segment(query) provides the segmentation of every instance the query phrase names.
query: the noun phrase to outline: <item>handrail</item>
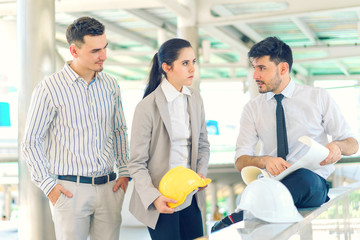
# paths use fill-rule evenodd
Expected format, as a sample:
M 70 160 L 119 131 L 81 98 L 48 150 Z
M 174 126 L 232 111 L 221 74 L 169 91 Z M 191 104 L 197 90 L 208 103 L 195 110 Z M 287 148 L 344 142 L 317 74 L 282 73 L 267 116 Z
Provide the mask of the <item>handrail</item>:
M 249 239 L 256 240 L 260 239 L 275 240 L 283 240 L 288 239 L 296 233 L 300 233 L 311 234 L 311 229 L 307 228 L 312 220 L 313 220 L 332 206 L 336 204 L 356 190 L 360 189 L 360 181 L 346 186 L 330 189 L 329 193 L 330 199 L 328 202 L 317 208 L 311 208 L 299 209 L 300 214 L 305 218 L 301 221 L 296 223 L 269 223 L 256 219 L 246 220 L 232 225 L 210 235 L 209 240 L 232 239 Z
M 273 237 L 274 240 L 287 239 L 297 232 L 301 230 L 305 225 L 309 223 L 314 219 L 333 205 L 337 203 L 344 198 L 354 191 L 360 188 L 360 182 L 357 182 L 344 186 L 330 189 L 329 194 L 330 200 L 317 208 L 309 208 L 299 209 L 300 214 L 305 218 L 301 222 L 295 223 L 291 225 L 286 229 L 278 235 Z

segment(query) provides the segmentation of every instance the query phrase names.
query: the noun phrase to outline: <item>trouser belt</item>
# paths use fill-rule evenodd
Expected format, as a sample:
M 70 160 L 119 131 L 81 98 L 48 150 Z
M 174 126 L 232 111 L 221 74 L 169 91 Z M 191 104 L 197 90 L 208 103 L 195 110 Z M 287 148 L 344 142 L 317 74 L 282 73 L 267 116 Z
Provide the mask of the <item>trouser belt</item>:
M 57 179 L 69 181 L 82 183 L 89 184 L 94 184 L 98 185 L 107 183 L 116 179 L 116 173 L 112 172 L 110 174 L 98 177 L 87 177 L 83 176 L 65 175 L 59 175 L 58 174 Z

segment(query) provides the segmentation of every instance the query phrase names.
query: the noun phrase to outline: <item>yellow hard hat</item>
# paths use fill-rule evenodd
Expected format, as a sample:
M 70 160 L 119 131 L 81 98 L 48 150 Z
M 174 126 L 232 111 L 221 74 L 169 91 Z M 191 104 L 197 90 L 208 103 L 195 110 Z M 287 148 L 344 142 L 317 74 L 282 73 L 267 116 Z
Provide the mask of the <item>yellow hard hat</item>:
M 189 194 L 193 191 L 199 187 L 203 187 L 207 185 L 212 181 L 208 178 L 204 179 L 200 177 L 197 173 L 190 169 L 182 166 L 178 166 L 169 170 L 162 178 L 159 185 L 159 190 L 161 194 L 168 198 L 177 200 L 177 203 L 168 203 L 169 208 L 174 208 L 182 204 L 185 200 L 188 194 Z

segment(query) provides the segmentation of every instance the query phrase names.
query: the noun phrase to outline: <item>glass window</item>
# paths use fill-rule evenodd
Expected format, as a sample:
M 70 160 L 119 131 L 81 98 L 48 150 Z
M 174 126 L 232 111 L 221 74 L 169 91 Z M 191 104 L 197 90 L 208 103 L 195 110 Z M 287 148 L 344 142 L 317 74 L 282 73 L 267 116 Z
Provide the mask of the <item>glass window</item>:
M 239 126 L 241 113 L 244 106 L 250 99 L 249 93 L 244 93 L 243 83 L 238 81 L 239 82 L 202 82 L 200 85 L 201 94 L 203 98 L 208 131 L 211 150 L 210 160 L 210 164 L 219 164 L 234 163 L 235 147 L 237 138 L 239 131 Z

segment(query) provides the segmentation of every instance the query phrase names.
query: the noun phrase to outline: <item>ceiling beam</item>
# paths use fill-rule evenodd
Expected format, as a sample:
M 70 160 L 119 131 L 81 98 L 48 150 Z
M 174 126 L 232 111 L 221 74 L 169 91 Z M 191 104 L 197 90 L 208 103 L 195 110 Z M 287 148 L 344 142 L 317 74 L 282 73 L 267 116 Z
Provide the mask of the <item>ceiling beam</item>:
M 340 56 L 347 57 L 360 56 L 360 45 L 324 45 L 322 46 L 317 46 L 295 47 L 291 47 L 293 53 L 299 52 L 304 53 L 309 52 L 309 51 L 314 53 L 319 52 L 326 52 L 331 56 Z M 218 49 L 210 48 L 209 52 L 214 53 L 229 53 L 233 52 L 233 49 Z
M 244 23 L 236 23 L 233 25 L 237 28 L 247 36 L 253 40 L 255 41 L 253 42 L 259 42 L 264 39 L 263 37 L 250 27 L 249 26 L 248 24 Z
M 259 42 L 264 39 L 263 38 L 263 37 L 251 28 L 248 24 L 241 22 L 235 22 L 234 21 L 233 26 L 238 29 L 244 34 L 255 42 Z M 217 14 L 220 16 L 233 16 L 232 12 L 227 8 L 226 8 L 222 5 L 215 5 L 217 6 L 213 6 L 212 10 Z M 303 67 L 299 64 L 295 64 L 294 63 L 293 68 L 297 73 L 297 77 L 302 78 L 306 78 L 307 74 L 308 76 L 308 71 Z
M 224 30 L 217 27 L 210 26 L 202 27 L 202 29 L 208 34 L 214 38 L 225 43 L 230 47 L 232 51 L 237 51 L 243 54 L 247 54 L 249 48 L 243 44 L 240 40 L 228 35 Z
M 246 23 L 255 22 L 268 22 L 276 19 L 306 16 L 316 14 L 327 13 L 333 11 L 353 11 L 360 8 L 358 0 L 343 0 L 340 2 L 336 1 L 320 0 L 312 1 L 311 4 L 306 4 L 302 1 L 294 0 L 287 0 L 288 8 L 285 10 L 269 12 L 261 11 L 254 13 L 246 13 L 239 15 L 220 17 L 213 16 L 211 13 L 213 6 L 225 4 L 234 4 L 249 3 L 249 0 L 198 0 L 198 8 L 200 9 L 198 17 L 198 25 L 201 26 L 213 25 L 211 26 L 231 25 L 237 22 L 242 22 Z M 264 2 L 263 0 L 251 0 L 252 4 Z
M 327 48 L 323 47 L 326 49 L 327 53 L 325 56 L 321 57 L 310 58 L 302 59 L 295 59 L 294 62 L 299 63 L 304 63 L 320 61 L 326 61 L 331 60 L 342 59 L 352 57 L 358 57 L 360 54 L 360 46 L 356 47 L 352 46 L 350 47 L 333 47 Z M 305 51 L 306 48 L 302 48 L 304 50 L 300 50 L 301 48 L 295 48 L 297 49 L 301 51 Z M 295 52 L 294 50 L 293 48 L 293 52 Z
M 69 13 L 74 12 L 95 11 L 93 10 L 100 11 L 104 10 L 125 9 L 150 8 L 159 8 L 164 7 L 164 4 L 157 0 L 130 0 L 132 1 L 126 0 L 103 0 L 100 2 L 97 0 L 51 0 L 55 2 L 55 11 L 58 13 Z M 16 1 L 8 3 L 8 2 L 4 3 L 0 3 L 0 16 L 16 16 Z
M 199 64 L 200 68 L 248 68 L 248 66 L 247 62 L 241 61 L 237 62 L 231 63 L 201 63 Z M 141 67 L 142 68 L 148 66 L 150 66 L 150 61 L 148 62 L 143 62 L 145 61 L 139 62 L 130 63 L 128 62 L 113 62 L 107 61 L 105 65 L 108 66 L 113 66 L 126 67 L 137 68 Z
M 351 74 L 348 76 L 342 75 L 336 74 L 338 75 L 312 75 L 310 78 L 313 80 L 360 80 L 360 74 Z
M 337 63 L 336 64 L 339 68 L 344 74 L 344 75 L 349 76 L 350 76 L 350 74 L 348 70 L 346 65 L 339 60 L 335 62 Z
M 296 71 L 297 72 L 296 76 L 299 78 L 307 78 L 305 77 L 309 75 L 309 74 L 308 70 L 299 63 L 297 63 L 296 60 L 293 64 L 292 69 Z
M 319 40 L 315 33 L 311 30 L 307 24 L 302 21 L 299 17 L 292 17 L 291 19 L 297 26 L 306 36 L 311 42 L 314 45 L 322 44 Z
M 110 21 L 104 19 L 99 16 L 92 14 L 88 12 L 82 12 L 78 13 L 71 13 L 69 14 L 77 18 L 85 15 L 88 16 L 92 16 L 99 20 L 100 21 L 106 26 L 106 30 L 110 30 L 113 34 L 117 34 L 134 41 L 143 45 L 148 46 L 154 49 L 157 47 L 157 43 L 155 40 L 142 36 L 142 35 L 135 32 L 129 30 L 121 26 Z
M 233 24 L 234 28 L 235 27 L 245 34 L 247 37 L 251 38 L 254 42 L 258 42 L 262 40 L 263 38 L 255 31 L 247 25 L 248 24 L 235 22 Z M 213 6 L 212 10 L 217 14 L 222 17 L 229 16 L 233 16 L 233 14 L 226 8 L 222 5 L 215 5 L 217 6 Z
M 190 9 L 186 8 L 188 7 L 181 4 L 176 0 L 158 0 L 158 2 L 162 3 L 162 5 L 169 9 L 173 12 L 179 17 L 188 18 L 190 18 L 192 14 L 190 10 Z
M 176 35 L 177 31 L 177 27 L 174 25 L 169 23 L 164 20 L 157 17 L 147 11 L 143 9 L 128 9 L 130 10 L 126 10 L 126 11 L 135 16 L 151 24 L 156 27 L 164 29 L 171 33 Z

